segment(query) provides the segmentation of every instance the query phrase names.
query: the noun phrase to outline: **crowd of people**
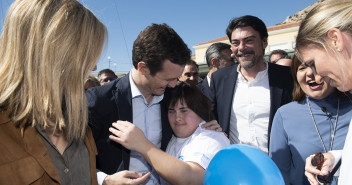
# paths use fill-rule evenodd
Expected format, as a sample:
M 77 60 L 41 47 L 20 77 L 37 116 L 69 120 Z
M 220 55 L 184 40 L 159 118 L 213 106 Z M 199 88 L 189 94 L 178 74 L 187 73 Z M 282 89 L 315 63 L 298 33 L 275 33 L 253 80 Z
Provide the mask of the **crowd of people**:
M 119 79 L 113 71 L 107 69 L 100 71 L 97 78 L 88 75 L 95 69 L 108 34 L 105 26 L 92 12 L 75 0 L 16 0 L 9 9 L 0 38 L 0 150 L 0 184 L 98 184 L 102 185 L 131 184 L 203 184 L 206 170 L 210 162 L 219 150 L 231 144 L 242 144 L 254 147 L 268 155 L 279 168 L 286 184 L 316 184 L 320 181 L 331 184 L 347 185 L 352 181 L 351 170 L 352 130 L 349 126 L 352 118 L 352 18 L 352 1 L 326 1 L 313 8 L 302 22 L 297 35 L 295 52 L 292 59 L 284 50 L 274 50 L 265 60 L 265 50 L 268 45 L 268 31 L 263 21 L 255 16 L 247 15 L 231 19 L 225 31 L 231 44 L 214 43 L 207 49 L 205 58 L 210 72 L 200 80 L 198 65 L 190 58 L 191 52 L 185 43 L 175 30 L 166 24 L 152 24 L 141 31 L 133 45 L 132 57 L 133 67 L 128 74 Z M 317 155 L 324 158 L 316 168 L 311 162 Z M 325 178 L 332 170 L 332 179 Z M 335 174 L 335 168 L 341 169 Z

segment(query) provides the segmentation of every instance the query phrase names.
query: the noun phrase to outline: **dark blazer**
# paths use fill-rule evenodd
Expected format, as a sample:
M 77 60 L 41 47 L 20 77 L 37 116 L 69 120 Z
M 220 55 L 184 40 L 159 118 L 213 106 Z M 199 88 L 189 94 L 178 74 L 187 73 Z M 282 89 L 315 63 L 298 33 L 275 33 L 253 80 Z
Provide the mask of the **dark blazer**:
M 201 90 L 201 91 L 204 95 L 210 99 L 210 88 L 208 84 L 207 76 L 205 76 L 203 80 L 197 84 L 198 89 Z
M 232 102 L 238 74 L 237 70 L 238 64 L 232 66 L 220 69 L 212 74 L 211 79 L 211 87 L 210 99 L 212 102 L 212 107 L 215 117 L 224 131 L 229 134 L 230 117 L 231 117 Z M 291 76 L 290 67 L 282 66 L 270 63 L 269 63 L 268 70 L 269 84 L 270 90 L 271 104 L 269 120 L 268 136 L 270 137 L 271 128 L 274 115 L 279 107 L 287 103 L 291 102 L 292 98 L 293 81 Z
M 110 132 L 108 130 L 112 123 L 118 120 L 128 121 L 132 123 L 133 116 L 132 107 L 132 97 L 129 79 L 129 73 L 123 77 L 102 86 L 89 88 L 86 93 L 89 111 L 89 125 L 91 126 L 98 151 L 97 162 L 97 169 L 108 174 L 112 174 L 122 170 L 129 170 L 130 151 L 122 146 L 108 139 Z M 172 135 L 172 131 L 168 121 L 166 103 L 166 95 L 160 103 L 161 107 L 162 137 L 161 144 L 161 149 L 165 150 Z M 166 89 L 165 95 L 168 92 Z

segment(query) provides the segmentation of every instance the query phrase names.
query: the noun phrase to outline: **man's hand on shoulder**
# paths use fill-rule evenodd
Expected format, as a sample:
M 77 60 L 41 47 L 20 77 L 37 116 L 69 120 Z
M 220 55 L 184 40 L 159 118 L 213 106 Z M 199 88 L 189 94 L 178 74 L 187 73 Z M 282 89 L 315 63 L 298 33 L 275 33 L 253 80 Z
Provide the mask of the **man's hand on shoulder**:
M 207 122 L 200 127 L 210 130 L 214 130 L 220 132 L 222 131 L 222 129 L 216 120 L 212 120 L 212 121 Z

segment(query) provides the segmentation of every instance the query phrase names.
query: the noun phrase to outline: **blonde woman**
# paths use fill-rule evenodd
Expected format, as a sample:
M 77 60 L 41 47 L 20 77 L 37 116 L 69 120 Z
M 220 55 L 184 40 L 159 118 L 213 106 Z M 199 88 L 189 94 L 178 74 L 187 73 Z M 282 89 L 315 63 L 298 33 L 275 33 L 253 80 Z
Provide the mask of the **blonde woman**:
M 87 125 L 87 109 L 83 84 L 89 73 L 95 66 L 103 47 L 107 34 L 105 26 L 87 9 L 75 0 L 16 0 L 9 9 L 0 38 L 0 165 L 0 184 L 97 184 L 96 174 L 95 159 L 97 152 L 91 131 Z
M 307 17 L 302 21 L 296 41 L 296 46 L 297 54 L 305 66 L 312 68 L 314 72 L 323 77 L 316 82 L 319 83 L 323 80 L 328 81 L 333 86 L 337 87 L 337 89 L 343 92 L 347 91 L 352 92 L 352 5 L 352 1 L 347 1 L 339 0 L 337 1 L 327 1 L 311 10 Z M 332 151 L 324 154 L 325 160 L 323 165 L 321 171 L 311 165 L 312 155 L 306 159 L 306 175 L 311 184 L 317 184 L 316 175 L 326 175 L 340 159 L 342 154 L 342 161 L 340 169 L 340 174 L 338 184 L 343 185 L 351 184 L 352 180 L 351 172 L 352 170 L 352 127 L 350 125 L 344 146 L 343 151 Z

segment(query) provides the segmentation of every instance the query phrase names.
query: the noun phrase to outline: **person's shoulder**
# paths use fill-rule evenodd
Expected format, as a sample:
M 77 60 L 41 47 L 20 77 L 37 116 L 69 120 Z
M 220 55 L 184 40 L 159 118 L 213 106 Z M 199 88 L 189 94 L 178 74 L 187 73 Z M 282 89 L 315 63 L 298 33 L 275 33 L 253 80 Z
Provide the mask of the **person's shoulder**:
M 204 89 L 206 88 L 205 85 L 208 86 L 208 81 L 206 76 L 204 79 L 197 83 L 197 85 L 196 85 L 198 88 L 199 89 L 203 92 Z
M 290 75 L 291 77 L 291 67 L 279 65 L 277 64 L 275 64 L 268 62 L 269 68 L 269 73 L 272 72 L 283 74 Z
M 219 69 L 213 73 L 212 72 L 212 77 L 215 78 L 219 77 L 228 76 L 229 73 L 232 72 L 237 72 L 237 70 L 238 64 L 237 64 L 230 66 Z
M 200 128 L 196 136 L 195 140 L 197 140 L 197 142 L 203 143 L 207 145 L 212 145 L 217 143 L 219 145 L 225 146 L 230 144 L 229 140 L 225 135 L 223 132 L 218 132 L 213 130 L 209 130 L 201 128 Z
M 114 80 L 108 83 L 101 86 L 97 86 L 89 88 L 86 92 L 87 97 L 88 96 L 107 97 L 111 96 L 113 91 L 115 91 L 124 87 L 124 86 L 129 87 L 129 82 L 127 74 L 126 76 Z
M 280 116 L 283 117 L 295 117 L 300 116 L 297 114 L 301 114 L 299 112 L 303 110 L 306 105 L 305 105 L 303 101 L 297 102 L 299 101 L 293 101 L 284 105 L 283 105 L 278 109 L 276 114 L 282 115 Z
M 269 63 L 268 71 L 269 81 L 271 86 L 276 86 L 286 90 L 287 92 L 291 93 L 293 88 L 293 79 L 291 73 L 291 68 L 286 66 L 282 66 L 275 64 Z
M 276 69 L 281 69 L 290 70 L 291 68 L 292 67 L 280 65 L 269 62 L 268 63 L 269 67 Z
M 86 92 L 87 100 L 90 101 L 94 99 L 106 98 L 110 96 L 111 92 L 115 89 L 116 89 L 116 86 L 115 81 L 110 82 L 101 86 L 97 86 L 89 88 Z
M 88 107 L 99 107 L 99 108 L 104 107 L 108 108 L 111 104 L 111 103 L 115 102 L 115 95 L 117 91 L 129 91 L 128 87 L 130 87 L 129 83 L 128 78 L 122 77 L 101 86 L 92 87 L 87 90 L 85 94 L 87 99 Z
M 206 76 L 205 78 L 198 82 L 196 86 L 199 88 L 203 87 L 203 84 L 206 79 Z
M 278 110 L 285 111 L 293 110 L 299 108 L 300 108 L 305 105 L 301 102 L 295 101 L 293 101 L 291 102 L 281 106 Z

